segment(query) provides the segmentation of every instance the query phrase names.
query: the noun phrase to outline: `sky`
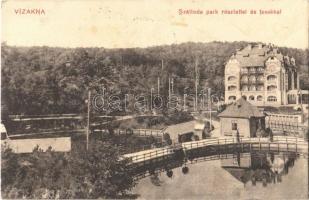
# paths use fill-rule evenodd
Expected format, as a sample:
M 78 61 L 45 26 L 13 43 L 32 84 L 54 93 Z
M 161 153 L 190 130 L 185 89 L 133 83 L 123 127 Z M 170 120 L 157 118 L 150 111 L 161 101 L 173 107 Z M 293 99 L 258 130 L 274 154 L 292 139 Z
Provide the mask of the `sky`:
M 272 43 L 279 46 L 299 48 L 308 48 L 308 0 L 6 0 L 2 2 L 1 15 L 2 19 L 1 40 L 9 45 L 24 46 L 42 46 L 75 47 L 96 47 L 115 48 L 144 47 L 187 42 L 234 41 L 246 41 Z M 237 14 L 222 15 L 220 11 L 236 9 L 256 10 L 258 14 L 235 15 Z M 44 9 L 45 14 L 16 14 L 17 9 L 34 9 Z M 203 10 L 204 14 L 179 15 L 179 9 L 184 9 Z M 281 14 L 259 15 L 259 9 L 267 10 L 271 9 L 281 10 Z M 206 15 L 206 10 L 217 10 L 218 14 Z

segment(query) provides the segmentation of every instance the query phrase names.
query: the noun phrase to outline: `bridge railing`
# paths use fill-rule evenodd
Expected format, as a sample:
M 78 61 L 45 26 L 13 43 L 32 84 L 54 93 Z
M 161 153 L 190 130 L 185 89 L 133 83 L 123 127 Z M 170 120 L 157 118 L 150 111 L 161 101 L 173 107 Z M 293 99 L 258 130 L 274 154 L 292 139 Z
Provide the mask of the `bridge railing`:
M 187 149 L 191 149 L 212 145 L 220 145 L 238 143 L 236 142 L 243 143 L 266 143 L 270 142 L 270 138 L 239 138 L 239 142 L 236 137 L 231 137 L 229 138 L 220 138 L 208 139 L 197 141 L 182 143 L 182 146 Z M 308 142 L 306 141 L 302 138 L 292 137 L 276 136 L 272 139 L 274 143 L 285 143 L 303 145 L 308 145 Z
M 263 145 L 262 146 L 266 144 L 269 148 L 282 148 L 289 149 L 287 148 L 293 149 L 297 151 L 303 151 L 307 150 L 308 146 L 308 142 L 301 138 L 293 137 L 275 136 L 272 143 L 269 138 L 240 138 L 239 141 L 235 138 L 230 137 L 224 138 L 214 138 L 196 141 L 183 143 L 176 143 L 173 145 L 162 148 L 151 149 L 146 151 L 137 152 L 129 154 L 124 155 L 124 157 L 130 158 L 133 163 L 136 163 L 157 158 L 168 155 L 171 155 L 177 147 L 181 146 L 185 150 L 195 149 L 210 146 L 224 145 L 241 143 L 246 144 L 258 144 Z
M 142 162 L 147 160 L 151 160 L 152 159 L 166 156 L 170 155 L 174 153 L 174 148 L 170 147 L 165 147 L 167 148 L 153 149 L 147 151 L 149 152 L 140 152 L 140 155 L 139 152 L 131 154 L 127 154 L 122 157 L 128 158 L 134 163 Z

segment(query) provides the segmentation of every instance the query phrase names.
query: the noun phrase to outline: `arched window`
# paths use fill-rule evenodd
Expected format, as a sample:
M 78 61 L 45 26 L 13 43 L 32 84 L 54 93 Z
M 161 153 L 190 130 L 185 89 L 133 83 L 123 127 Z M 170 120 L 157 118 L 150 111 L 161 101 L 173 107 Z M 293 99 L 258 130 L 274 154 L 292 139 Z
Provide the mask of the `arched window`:
M 277 86 L 273 85 L 271 85 L 267 87 L 268 92 L 269 91 L 272 91 L 277 89 Z
M 267 77 L 267 81 L 275 81 L 277 78 L 278 77 L 274 75 L 270 75 L 268 76 Z
M 236 79 L 236 77 L 234 76 L 229 76 L 228 79 L 228 81 L 235 81 Z
M 259 75 L 257 79 L 259 81 L 264 81 L 264 77 L 261 75 Z
M 264 86 L 260 85 L 258 85 L 257 88 L 258 91 L 263 91 L 264 90 Z
M 259 95 L 257 97 L 257 101 L 263 101 L 263 96 Z
M 231 91 L 233 91 L 237 89 L 237 87 L 233 85 L 232 86 L 228 86 L 228 90 Z
M 254 76 L 250 76 L 249 79 L 250 82 L 255 82 L 256 81 L 256 77 Z
M 256 91 L 256 87 L 254 86 L 250 86 L 249 89 L 249 91 Z
M 229 99 L 230 100 L 236 100 L 236 96 L 229 96 L 228 100 Z
M 244 82 L 248 82 L 248 76 L 245 75 L 241 77 L 241 81 Z
M 248 86 L 247 85 L 243 85 L 242 87 L 242 91 L 248 91 Z
M 249 100 L 252 101 L 254 101 L 255 98 L 252 94 L 250 97 L 249 95 Z
M 278 99 L 274 96 L 268 96 L 267 101 L 272 102 L 276 102 L 277 100 Z
M 247 96 L 243 95 L 242 98 L 245 100 L 247 100 Z

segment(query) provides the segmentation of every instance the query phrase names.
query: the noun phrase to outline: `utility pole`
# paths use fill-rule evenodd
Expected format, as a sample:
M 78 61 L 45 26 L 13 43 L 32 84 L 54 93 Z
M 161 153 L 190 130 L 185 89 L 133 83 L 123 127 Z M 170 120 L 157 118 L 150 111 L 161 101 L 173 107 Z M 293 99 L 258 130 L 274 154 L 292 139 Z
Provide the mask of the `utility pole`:
M 168 91 L 169 89 L 168 96 L 169 94 L 168 98 L 168 102 L 170 102 L 171 90 L 170 92 L 171 88 L 171 83 L 170 85 L 171 82 L 170 77 L 169 75 L 168 87 L 169 87 Z
M 184 100 L 182 101 L 184 101 L 183 110 L 186 111 L 186 98 L 187 94 L 184 94 L 183 96 Z
M 172 76 L 171 81 L 171 94 L 175 93 L 174 92 L 173 87 L 174 89 L 174 80 Z
M 161 61 L 161 72 L 163 72 L 164 64 L 163 58 Z
M 164 65 L 163 58 L 161 61 L 161 72 L 158 77 L 157 83 L 158 85 L 157 84 L 158 90 L 158 96 L 160 93 L 160 76 L 162 76 Z
M 92 90 L 88 89 L 88 106 L 87 121 L 87 125 L 86 140 L 86 148 L 88 152 L 89 146 L 89 136 L 90 120 L 90 106 L 91 102 L 90 101 L 91 95 L 91 91 Z
M 199 95 L 197 95 L 198 91 L 198 73 L 197 62 L 197 58 L 195 61 L 195 111 L 197 111 L 197 106 L 198 100 L 197 96 Z
M 152 86 L 151 91 L 151 95 L 150 108 L 150 109 L 152 113 L 153 100 L 153 92 L 154 88 Z
M 158 95 L 160 94 L 160 77 L 158 77 L 157 81 L 157 85 Z
M 211 131 L 212 123 L 212 114 L 211 99 L 211 88 L 208 88 L 208 105 L 209 109 L 210 123 L 210 129 Z

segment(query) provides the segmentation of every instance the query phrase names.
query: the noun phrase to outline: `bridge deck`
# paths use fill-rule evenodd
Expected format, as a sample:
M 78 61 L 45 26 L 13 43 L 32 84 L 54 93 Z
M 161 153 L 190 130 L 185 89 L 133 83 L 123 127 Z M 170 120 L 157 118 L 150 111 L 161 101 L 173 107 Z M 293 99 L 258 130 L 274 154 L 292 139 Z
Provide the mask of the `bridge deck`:
M 253 148 L 267 148 L 271 150 L 287 150 L 293 151 L 297 153 L 308 154 L 308 142 L 301 138 L 280 136 L 275 136 L 272 142 L 267 138 L 240 138 L 239 143 L 238 143 L 236 138 L 230 137 L 224 137 L 195 141 L 178 144 L 161 148 L 156 148 L 148 150 L 127 154 L 122 157 L 131 159 L 131 163 L 135 163 L 134 164 L 173 155 L 176 149 L 182 148 L 185 152 L 190 151 L 195 149 L 204 148 L 208 146 L 225 146 L 233 144 L 249 144 Z

